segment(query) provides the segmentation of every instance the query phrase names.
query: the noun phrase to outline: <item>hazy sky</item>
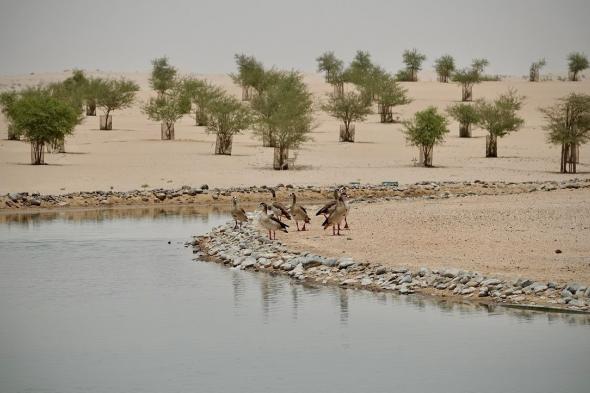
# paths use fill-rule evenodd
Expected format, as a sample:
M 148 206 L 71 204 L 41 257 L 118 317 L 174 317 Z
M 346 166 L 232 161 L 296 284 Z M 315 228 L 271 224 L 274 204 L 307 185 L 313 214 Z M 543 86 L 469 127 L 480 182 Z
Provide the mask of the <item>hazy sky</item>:
M 315 69 L 315 58 L 325 50 L 331 50 L 348 62 L 357 49 L 369 50 L 375 61 L 391 71 L 401 69 L 401 54 L 404 49 L 415 47 L 427 55 L 426 69 L 430 69 L 435 58 L 446 52 L 454 56 L 459 66 L 467 65 L 473 57 L 487 57 L 490 61 L 489 73 L 524 75 L 531 62 L 541 57 L 547 58 L 546 71 L 563 71 L 566 67 L 565 55 L 574 50 L 590 54 L 590 0 L 490 0 L 404 1 L 382 0 L 290 0 L 215 1 L 195 0 L 161 1 L 145 0 L 114 1 L 56 0 L 50 1 L 0 0 L 0 74 L 16 74 L 77 68 L 123 71 L 149 70 L 151 59 L 165 54 L 182 70 L 202 73 L 231 72 L 234 68 L 233 56 L 236 52 L 253 54 L 267 65 L 310 71 Z

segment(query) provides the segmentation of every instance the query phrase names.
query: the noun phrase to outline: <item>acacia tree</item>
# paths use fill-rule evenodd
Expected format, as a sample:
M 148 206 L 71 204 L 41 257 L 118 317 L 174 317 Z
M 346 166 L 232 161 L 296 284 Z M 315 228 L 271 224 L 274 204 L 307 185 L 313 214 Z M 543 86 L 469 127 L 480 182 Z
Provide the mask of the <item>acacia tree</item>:
M 455 65 L 453 56 L 448 55 L 444 55 L 435 60 L 434 68 L 438 76 L 438 81 L 443 83 L 447 83 L 452 74 L 455 70 Z
M 419 147 L 421 154 L 421 163 L 426 167 L 432 167 L 433 147 L 438 144 L 443 144 L 445 135 L 449 132 L 447 119 L 442 115 L 438 113 L 435 107 L 431 106 L 424 110 L 417 112 L 412 120 L 404 121 L 404 132 L 406 136 L 406 140 L 412 145 Z
M 337 94 L 329 94 L 327 102 L 321 108 L 333 117 L 342 121 L 344 123 L 340 127 L 340 142 L 354 142 L 355 136 L 355 130 L 353 122 L 366 120 L 367 115 L 372 114 L 370 99 L 364 94 L 355 91 L 351 91 L 341 95 Z
M 475 108 L 471 104 L 458 103 L 447 108 L 447 113 L 459 123 L 459 136 L 462 137 L 467 137 L 467 138 L 472 136 L 472 124 L 477 123 L 478 118 L 478 114 Z
M 381 123 L 393 123 L 393 109 L 395 106 L 409 104 L 412 100 L 407 95 L 407 90 L 398 84 L 393 76 L 385 73 L 380 80 L 378 86 L 377 85 L 376 97 L 378 105 L 378 109 L 381 119 Z
M 307 89 L 301 74 L 292 71 L 290 72 L 277 72 L 274 83 L 267 88 L 262 96 L 264 112 L 258 111 L 259 106 L 252 105 L 255 110 L 255 131 L 264 139 L 269 130 L 274 141 L 274 149 L 273 168 L 279 170 L 289 169 L 289 151 L 297 148 L 304 142 L 308 140 L 312 127 L 313 102 L 311 93 Z
M 19 140 L 20 138 L 19 132 L 15 128 L 13 122 L 13 117 L 12 112 L 14 108 L 15 103 L 18 98 L 18 94 L 15 91 L 5 92 L 0 93 L 0 105 L 1 111 L 7 121 L 7 140 Z
M 252 89 L 259 93 L 263 90 L 265 73 L 264 67 L 262 63 L 258 61 L 252 56 L 248 56 L 244 54 L 236 54 L 234 56 L 238 69 L 238 74 L 230 74 L 232 81 L 242 87 L 242 101 L 249 101 L 252 97 Z
M 561 145 L 560 173 L 576 173 L 579 160 L 579 146 L 590 141 L 590 95 L 572 93 L 561 99 L 559 103 L 551 107 L 541 109 L 547 121 L 547 125 L 543 128 L 547 131 L 547 138 L 549 143 Z
M 422 69 L 422 64 L 426 59 L 426 55 L 420 53 L 416 48 L 412 48 L 414 49 L 404 51 L 402 56 L 403 58 L 403 62 L 406 67 L 406 71 L 409 78 L 407 81 L 411 81 L 413 82 L 417 81 L 417 73 Z
M 532 63 L 529 72 L 529 81 L 532 82 L 538 82 L 540 79 L 540 71 L 546 64 L 546 62 L 544 58 Z
M 318 64 L 318 72 L 325 72 L 325 81 L 333 86 L 334 94 L 342 94 L 344 90 L 344 65 L 343 61 L 339 59 L 335 56 L 334 52 L 326 52 L 319 56 L 316 60 Z
M 169 59 L 165 56 L 163 57 L 152 59 L 152 72 L 149 80 L 151 88 L 158 93 L 158 97 L 163 96 L 167 91 L 175 86 L 175 80 L 177 73 L 176 68 L 169 64 Z
M 222 89 L 213 85 L 209 82 L 195 79 L 186 79 L 184 82 L 184 89 L 186 94 L 194 106 L 195 120 L 197 126 L 206 126 L 208 121 L 208 113 L 211 103 L 213 102 L 224 94 Z
M 375 67 L 376 66 L 372 63 L 370 54 L 366 51 L 358 50 L 355 55 L 355 56 L 348 67 L 344 72 L 343 76 L 345 80 L 354 84 L 358 86 L 365 86 L 369 78 Z
M 165 92 L 157 97 L 152 97 L 142 109 L 149 119 L 161 122 L 161 140 L 175 140 L 175 132 L 174 125 L 187 111 L 183 86 L 180 82 L 176 82 L 175 86 L 171 87 Z
M 464 68 L 455 72 L 452 77 L 452 80 L 462 86 L 462 101 L 472 101 L 473 97 L 472 90 L 474 85 L 481 82 L 481 75 L 486 67 L 489 63 L 487 59 L 474 59 L 470 68 Z
M 44 165 L 44 148 L 46 144 L 51 144 L 59 140 L 63 140 L 65 136 L 72 133 L 79 120 L 79 115 L 70 104 L 52 96 L 47 88 L 34 88 L 18 94 L 14 97 L 15 99 L 10 105 L 9 111 L 10 121 L 15 132 L 31 144 L 31 165 Z
M 573 52 L 568 55 L 568 62 L 569 76 L 571 81 L 577 81 L 579 72 L 583 71 L 589 67 L 588 59 L 584 53 L 578 52 Z
M 86 106 L 86 116 L 96 116 L 96 111 L 97 105 L 96 101 L 98 92 L 102 85 L 103 80 L 99 78 L 94 78 L 90 77 L 88 81 L 84 87 L 83 95 Z
M 224 94 L 214 100 L 209 107 L 209 117 L 207 125 L 206 132 L 216 134 L 215 155 L 231 155 L 234 135 L 246 129 L 250 126 L 252 119 L 250 110 L 235 98 L 226 94 Z
M 131 106 L 135 99 L 137 90 L 139 92 L 139 86 L 134 82 L 123 78 L 118 80 L 99 80 L 96 85 L 96 99 L 97 107 L 102 108 L 105 114 L 100 116 L 100 130 L 112 130 L 112 119 L 111 112 L 115 110 L 125 109 Z
M 477 124 L 482 128 L 488 131 L 489 135 L 486 136 L 486 157 L 497 157 L 497 138 L 519 130 L 525 121 L 516 114 L 521 107 L 524 97 L 518 96 L 516 90 L 511 89 L 507 93 L 500 96 L 492 102 L 488 102 L 484 100 L 480 100 L 476 103 L 475 107 L 477 114 Z

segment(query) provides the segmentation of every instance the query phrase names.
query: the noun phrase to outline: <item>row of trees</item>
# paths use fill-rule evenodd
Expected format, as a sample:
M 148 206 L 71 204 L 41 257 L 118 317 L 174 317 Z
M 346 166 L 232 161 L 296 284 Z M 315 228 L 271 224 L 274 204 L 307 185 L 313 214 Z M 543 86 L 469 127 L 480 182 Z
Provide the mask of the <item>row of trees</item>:
M 460 137 L 471 136 L 471 125 L 476 124 L 487 131 L 486 142 L 486 157 L 497 157 L 497 143 L 498 139 L 518 130 L 524 124 L 524 120 L 518 116 L 524 97 L 519 96 L 515 90 L 511 90 L 492 101 L 479 100 L 473 105 L 459 103 L 448 108 L 446 112 L 460 123 Z M 409 143 L 419 147 L 422 166 L 432 166 L 433 149 L 435 145 L 443 143 L 445 135 L 449 132 L 447 119 L 443 114 L 439 114 L 435 107 L 430 107 L 425 110 L 416 113 L 412 119 L 404 122 L 404 132 Z
M 14 140 L 23 139 L 31 144 L 31 164 L 36 165 L 44 164 L 44 154 L 46 150 L 65 152 L 65 137 L 73 133 L 75 126 L 82 121 L 84 106 L 88 115 L 95 114 L 96 108 L 103 108 L 105 115 L 101 117 L 101 129 L 108 129 L 112 127 L 111 112 L 118 109 L 122 109 L 131 105 L 135 97 L 135 93 L 139 88 L 135 83 L 125 80 L 106 80 L 98 78 L 87 78 L 81 70 L 75 70 L 71 76 L 63 81 L 42 86 L 27 88 L 20 91 L 3 92 L 0 96 L 0 107 L 8 122 L 8 138 Z
M 300 73 L 272 69 L 266 70 L 261 63 L 251 56 L 235 55 L 238 72 L 231 77 L 242 87 L 242 99 L 250 104 L 244 103 L 217 87 L 198 79 L 178 76 L 176 69 L 169 64 L 166 58 L 155 59 L 152 63 L 153 67 L 150 84 L 157 93 L 157 97 L 152 98 L 143 106 L 143 110 L 150 119 L 162 122 L 162 139 L 174 139 L 174 123 L 186 113 L 195 113 L 196 125 L 205 127 L 206 132 L 216 134 L 215 155 L 231 155 L 234 135 L 252 127 L 265 146 L 275 148 L 273 165 L 274 169 L 289 169 L 289 150 L 294 149 L 307 140 L 312 128 L 313 103 L 311 94 L 304 83 Z

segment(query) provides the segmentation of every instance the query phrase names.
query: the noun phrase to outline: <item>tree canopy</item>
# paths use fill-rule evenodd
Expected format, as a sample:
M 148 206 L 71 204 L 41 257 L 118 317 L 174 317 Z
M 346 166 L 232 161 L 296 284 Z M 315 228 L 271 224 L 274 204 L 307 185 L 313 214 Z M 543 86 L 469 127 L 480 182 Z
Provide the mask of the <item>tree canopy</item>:
M 451 76 L 455 69 L 455 65 L 453 56 L 448 55 L 444 55 L 435 60 L 434 67 L 436 72 L 438 76 L 439 81 L 446 83 Z
M 341 95 L 339 94 L 328 94 L 328 101 L 322 105 L 322 109 L 328 113 L 333 117 L 340 120 L 344 123 L 345 128 L 348 132 L 351 123 L 365 120 L 367 116 L 372 113 L 371 106 L 371 102 L 366 95 L 355 91 L 351 91 Z
M 479 126 L 486 130 L 492 135 L 498 137 L 502 137 L 512 132 L 516 131 L 524 124 L 524 120 L 516 114 L 523 104 L 524 97 L 518 95 L 516 90 L 511 89 L 506 93 L 501 95 L 495 100 L 491 102 L 483 100 L 478 100 L 475 105 L 478 119 L 477 122 Z
M 326 52 L 319 56 L 316 60 L 318 64 L 318 72 L 325 72 L 325 78 L 327 83 L 334 84 L 343 83 L 344 62 L 335 56 L 334 52 Z
M 237 84 L 245 88 L 254 88 L 259 94 L 264 88 L 265 70 L 263 64 L 254 57 L 243 54 L 235 54 L 235 59 L 238 70 L 237 74 L 231 74 L 233 81 Z
M 164 56 L 164 57 L 157 58 L 152 60 L 152 70 L 150 78 L 150 86 L 160 95 L 164 94 L 168 90 L 174 87 L 177 72 L 176 68 L 169 64 L 168 58 Z
M 184 80 L 183 85 L 185 93 L 195 107 L 195 114 L 197 125 L 204 126 L 208 123 L 208 114 L 212 103 L 217 99 L 221 97 L 224 93 L 222 89 L 209 83 L 209 82 L 192 78 Z
M 403 123 L 404 127 L 403 131 L 406 136 L 406 140 L 412 145 L 420 147 L 424 159 L 423 166 L 432 166 L 432 155 L 433 147 L 444 142 L 445 135 L 449 132 L 448 127 L 448 120 L 442 115 L 438 113 L 435 107 L 431 106 L 422 111 L 416 112 L 412 120 L 408 120 Z
M 452 105 L 447 108 L 447 113 L 458 122 L 462 124 L 467 125 L 477 123 L 478 117 L 478 113 L 474 106 L 470 104 L 459 103 Z
M 166 91 L 165 94 L 150 98 L 148 102 L 142 107 L 143 111 L 151 120 L 163 122 L 167 124 L 172 124 L 181 118 L 187 111 L 185 97 L 185 91 L 182 84 L 180 82 L 176 82 L 174 86 L 170 86 Z
M 236 98 L 227 94 L 223 94 L 212 101 L 209 107 L 210 118 L 206 130 L 209 133 L 230 136 L 238 133 L 248 128 L 251 124 L 252 118 L 250 109 L 244 105 Z
M 583 71 L 589 67 L 588 59 L 586 55 L 580 52 L 573 52 L 568 55 L 568 67 L 570 74 L 570 79 L 573 81 L 577 81 L 579 72 Z
M 421 53 L 415 48 L 409 50 L 405 50 L 402 55 L 403 61 L 410 76 L 410 81 L 417 81 L 417 72 L 422 69 L 422 64 L 426 59 L 426 55 Z
M 3 95 L 3 110 L 7 110 L 10 121 L 14 130 L 26 140 L 31 143 L 31 164 L 44 164 L 43 148 L 45 144 L 53 144 L 63 139 L 67 135 L 71 134 L 79 121 L 79 114 L 69 103 L 52 96 L 48 88 L 30 88 L 13 96 L 8 100 Z M 5 102 L 9 102 L 8 107 L 4 106 Z
M 95 94 L 97 106 L 103 108 L 107 117 L 109 116 L 110 112 L 130 107 L 133 103 L 135 99 L 137 90 L 139 92 L 139 86 L 134 82 L 123 78 L 116 80 L 111 80 L 97 79 L 95 82 Z

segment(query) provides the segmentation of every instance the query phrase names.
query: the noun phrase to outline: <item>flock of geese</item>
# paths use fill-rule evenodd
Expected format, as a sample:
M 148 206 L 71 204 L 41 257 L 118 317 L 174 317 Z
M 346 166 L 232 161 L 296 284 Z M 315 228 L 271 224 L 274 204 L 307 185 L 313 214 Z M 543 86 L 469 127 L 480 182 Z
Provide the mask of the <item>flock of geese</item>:
M 306 209 L 302 205 L 298 204 L 295 193 L 289 193 L 292 200 L 292 204 L 288 207 L 284 205 L 276 199 L 276 194 L 274 189 L 269 189 L 272 195 L 272 199 L 269 203 L 263 202 L 259 204 L 261 211 L 259 218 L 259 224 L 268 231 L 268 236 L 270 240 L 276 239 L 276 231 L 280 231 L 288 233 L 289 226 L 282 220 L 294 220 L 296 225 L 297 231 L 306 231 L 306 225 L 312 223 Z M 322 226 L 324 230 L 331 226 L 333 231 L 333 236 L 340 235 L 341 223 L 345 223 L 344 229 L 349 229 L 347 218 L 349 211 L 348 197 L 346 191 L 342 188 L 334 190 L 334 199 L 326 204 L 316 212 L 316 216 L 324 215 L 324 220 Z M 240 207 L 238 200 L 234 195 L 231 214 L 235 222 L 234 230 L 241 227 L 242 223 L 249 221 L 244 209 Z M 304 224 L 300 230 L 300 222 Z

